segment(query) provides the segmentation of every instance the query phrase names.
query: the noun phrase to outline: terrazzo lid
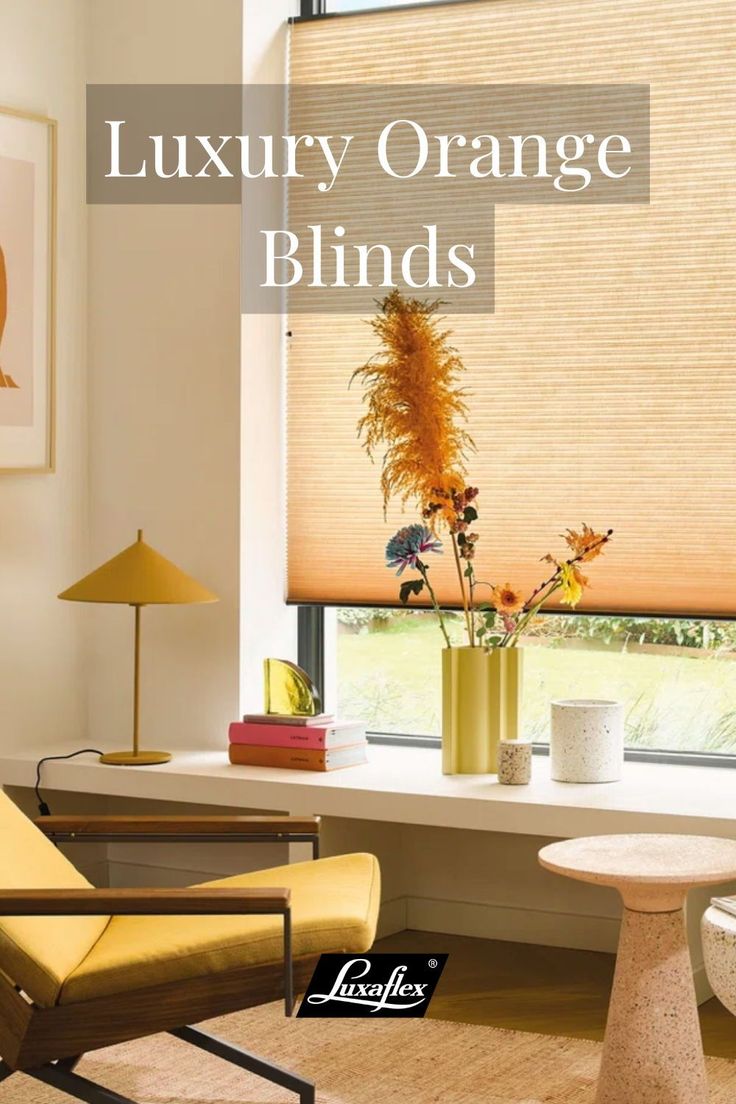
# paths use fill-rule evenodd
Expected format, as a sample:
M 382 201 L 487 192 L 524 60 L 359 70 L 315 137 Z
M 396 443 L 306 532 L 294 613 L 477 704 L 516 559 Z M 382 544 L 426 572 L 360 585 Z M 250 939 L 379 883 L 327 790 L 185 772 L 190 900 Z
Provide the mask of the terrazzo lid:
M 578 838 L 548 845 L 539 852 L 539 863 L 551 870 L 581 880 L 611 885 L 634 883 L 645 885 L 678 885 L 714 884 L 736 879 L 736 841 L 712 837 L 656 834 L 629 834 Z
M 713 926 L 732 935 L 736 935 L 736 916 L 733 915 L 715 906 L 711 905 L 704 913 L 704 922 Z

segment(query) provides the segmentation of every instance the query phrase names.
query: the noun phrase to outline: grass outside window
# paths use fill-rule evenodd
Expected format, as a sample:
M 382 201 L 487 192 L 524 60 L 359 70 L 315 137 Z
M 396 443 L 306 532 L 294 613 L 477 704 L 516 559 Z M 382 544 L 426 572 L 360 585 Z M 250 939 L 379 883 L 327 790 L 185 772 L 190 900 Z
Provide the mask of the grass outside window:
M 534 636 L 526 638 L 523 707 L 523 735 L 541 743 L 549 740 L 549 704 L 554 698 L 609 698 L 625 702 L 627 747 L 677 752 L 736 753 L 736 623 L 551 615 L 543 618 Z M 440 663 L 442 640 L 433 613 L 385 610 L 346 609 L 338 611 L 338 706 L 340 715 L 364 720 L 371 731 L 439 736 L 441 725 L 441 688 Z M 462 617 L 449 615 L 453 643 L 462 643 Z

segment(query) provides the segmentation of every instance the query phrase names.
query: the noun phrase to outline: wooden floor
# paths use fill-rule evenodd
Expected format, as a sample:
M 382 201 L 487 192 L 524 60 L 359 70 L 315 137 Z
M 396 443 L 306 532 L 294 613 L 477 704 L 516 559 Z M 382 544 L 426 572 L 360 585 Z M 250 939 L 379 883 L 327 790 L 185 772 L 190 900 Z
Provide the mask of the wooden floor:
M 375 949 L 386 952 L 449 953 L 449 958 L 428 1014 L 432 1018 L 600 1040 L 603 1035 L 615 957 L 603 953 L 571 950 L 419 932 L 406 931 L 378 942 Z M 736 1059 L 736 1019 L 714 999 L 701 1006 L 700 1013 L 706 1054 Z

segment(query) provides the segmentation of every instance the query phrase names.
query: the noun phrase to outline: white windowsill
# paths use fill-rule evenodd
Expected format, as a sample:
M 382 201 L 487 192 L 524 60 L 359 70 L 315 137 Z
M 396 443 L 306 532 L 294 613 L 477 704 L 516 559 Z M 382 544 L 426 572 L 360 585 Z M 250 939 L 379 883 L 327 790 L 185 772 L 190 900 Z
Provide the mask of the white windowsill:
M 44 764 L 42 786 L 47 789 L 217 805 L 423 825 L 559 837 L 620 832 L 671 832 L 736 836 L 736 773 L 734 769 L 627 762 L 622 782 L 596 785 L 572 785 L 550 781 L 548 758 L 534 756 L 532 785 L 524 787 L 500 786 L 493 776 L 442 776 L 438 750 L 371 745 L 368 764 L 328 774 L 230 766 L 225 751 L 181 751 L 165 766 L 124 768 L 100 765 L 92 756 Z M 35 763 L 40 755 L 64 754 L 71 749 L 51 747 L 0 757 L 0 784 L 30 787 L 35 783 Z

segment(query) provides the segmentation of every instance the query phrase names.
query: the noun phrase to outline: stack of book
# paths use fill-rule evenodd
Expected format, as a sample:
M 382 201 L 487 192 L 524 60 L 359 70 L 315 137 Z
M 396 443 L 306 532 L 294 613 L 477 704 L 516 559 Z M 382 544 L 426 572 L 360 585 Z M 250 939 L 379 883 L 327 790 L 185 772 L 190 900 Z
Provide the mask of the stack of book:
M 231 723 L 229 730 L 229 762 L 238 765 L 252 765 L 316 771 L 329 771 L 367 762 L 365 724 L 339 721 L 327 714 L 309 717 L 268 714 L 251 714 L 244 717 L 242 722 Z

